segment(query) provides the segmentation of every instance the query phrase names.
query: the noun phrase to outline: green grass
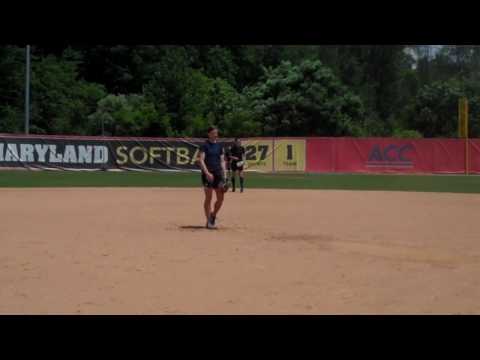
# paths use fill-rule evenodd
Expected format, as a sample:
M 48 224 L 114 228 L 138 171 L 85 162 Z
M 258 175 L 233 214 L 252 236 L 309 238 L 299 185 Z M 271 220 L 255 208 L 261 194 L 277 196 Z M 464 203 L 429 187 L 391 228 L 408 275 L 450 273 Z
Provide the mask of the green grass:
M 412 175 L 360 175 L 338 174 L 268 174 L 246 173 L 246 188 L 308 189 L 367 190 L 396 191 L 444 192 L 457 193 L 480 193 L 480 176 L 452 176 L 432 175 L 428 176 Z M 200 177 L 198 173 L 117 172 L 87 172 L 63 171 L 59 172 L 51 171 L 0 171 L 0 187 L 13 188 L 36 187 L 201 187 Z

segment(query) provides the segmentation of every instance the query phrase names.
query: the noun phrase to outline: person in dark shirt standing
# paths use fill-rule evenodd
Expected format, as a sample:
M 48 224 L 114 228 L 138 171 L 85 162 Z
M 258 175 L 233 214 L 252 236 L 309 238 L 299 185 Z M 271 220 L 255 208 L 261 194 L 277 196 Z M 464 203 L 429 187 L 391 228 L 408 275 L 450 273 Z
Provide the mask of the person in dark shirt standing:
M 234 143 L 231 147 L 228 152 L 230 163 L 230 168 L 232 172 L 231 178 L 232 186 L 232 192 L 235 192 L 235 184 L 236 174 L 238 174 L 240 182 L 240 192 L 243 192 L 244 188 L 244 174 L 245 152 L 245 148 L 241 144 L 238 138 L 234 138 Z
M 210 127 L 208 130 L 208 139 L 200 148 L 198 162 L 200 166 L 202 174 L 201 175 L 205 193 L 204 209 L 207 222 L 206 228 L 212 229 L 216 227 L 215 223 L 217 215 L 223 203 L 224 197 L 224 193 L 227 179 L 226 174 L 225 153 L 223 145 L 217 142 L 218 136 L 218 129 L 214 127 Z M 211 203 L 213 192 L 215 189 L 216 199 L 213 212 L 211 209 Z

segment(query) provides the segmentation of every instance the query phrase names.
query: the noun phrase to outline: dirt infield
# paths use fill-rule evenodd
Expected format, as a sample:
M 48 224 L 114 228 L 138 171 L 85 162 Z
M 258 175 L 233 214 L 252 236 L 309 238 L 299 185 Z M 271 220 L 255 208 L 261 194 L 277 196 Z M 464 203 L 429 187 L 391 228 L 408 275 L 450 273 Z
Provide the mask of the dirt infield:
M 130 188 L 85 188 L 81 189 L 0 189 L 0 314 L 346 314 L 449 314 L 480 313 L 480 195 L 295 190 L 248 190 L 244 194 L 229 193 L 218 220 L 219 230 L 213 231 L 203 229 L 202 189 Z

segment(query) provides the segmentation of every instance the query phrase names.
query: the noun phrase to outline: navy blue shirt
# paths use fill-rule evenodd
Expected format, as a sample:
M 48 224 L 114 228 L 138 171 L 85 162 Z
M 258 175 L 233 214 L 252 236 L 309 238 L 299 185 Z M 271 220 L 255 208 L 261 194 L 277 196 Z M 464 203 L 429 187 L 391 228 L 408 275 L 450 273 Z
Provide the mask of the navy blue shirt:
M 229 152 L 229 156 L 234 156 L 238 158 L 240 160 L 234 160 L 235 162 L 240 161 L 242 161 L 243 157 L 243 156 L 245 153 L 245 149 L 243 146 L 239 146 L 235 144 L 230 148 Z
M 205 164 L 209 172 L 222 172 L 223 170 L 221 166 L 221 155 L 224 155 L 224 148 L 223 144 L 217 143 L 212 143 L 207 140 L 200 148 L 200 152 L 205 153 Z

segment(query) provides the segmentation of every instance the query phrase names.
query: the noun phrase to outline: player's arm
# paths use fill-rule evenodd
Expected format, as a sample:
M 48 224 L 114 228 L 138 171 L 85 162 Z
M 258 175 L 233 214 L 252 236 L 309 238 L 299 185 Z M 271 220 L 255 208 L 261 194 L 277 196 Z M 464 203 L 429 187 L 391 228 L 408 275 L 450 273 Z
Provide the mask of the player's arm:
M 222 152 L 221 157 L 221 165 L 223 173 L 225 180 L 227 177 L 227 173 L 225 157 L 225 152 Z
M 229 149 L 227 155 L 228 153 L 229 158 L 233 160 L 238 160 L 238 158 L 233 155 L 232 149 Z
M 198 155 L 197 161 L 200 167 L 202 172 L 206 175 L 210 182 L 211 180 L 212 182 L 213 176 L 208 170 L 205 163 L 205 153 L 202 148 Z

